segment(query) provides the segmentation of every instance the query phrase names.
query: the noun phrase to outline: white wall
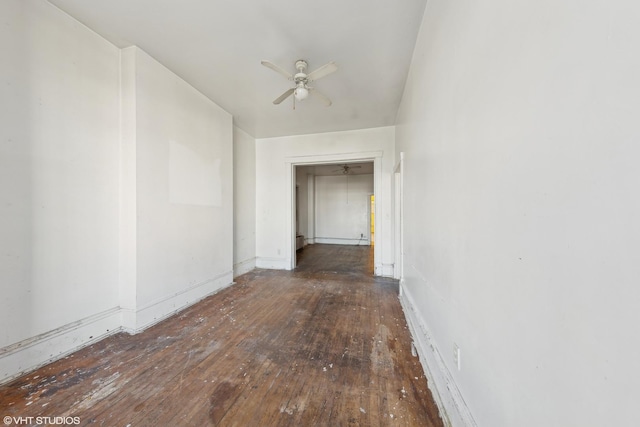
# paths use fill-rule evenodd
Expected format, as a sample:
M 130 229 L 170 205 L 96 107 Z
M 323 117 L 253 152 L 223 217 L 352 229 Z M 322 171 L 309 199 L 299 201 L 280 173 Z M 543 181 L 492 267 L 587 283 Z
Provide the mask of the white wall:
M 0 69 L 0 218 L 0 382 L 120 330 L 138 331 L 232 282 L 233 240 L 232 117 L 135 46 L 121 51 L 43 0 L 6 0 L 0 3 L 0 47 L 4 55 Z
M 385 127 L 372 129 L 286 137 L 256 139 L 256 248 L 257 266 L 265 268 L 290 268 L 293 253 L 290 239 L 292 223 L 291 207 L 293 199 L 291 195 L 295 181 L 292 176 L 292 165 L 317 162 L 336 163 L 343 159 L 370 159 L 377 154 L 380 169 L 376 187 L 378 205 L 377 219 L 379 223 L 376 248 L 376 273 L 380 275 L 391 276 L 393 272 L 393 252 L 391 235 L 390 186 L 394 163 L 394 127 Z
M 136 235 L 136 292 L 135 323 L 127 322 L 126 327 L 138 330 L 232 282 L 233 262 L 233 214 L 232 121 L 231 116 L 140 49 L 133 47 L 125 50 L 130 57 L 122 56 L 125 67 L 131 59 L 136 65 L 122 70 L 133 70 L 135 77 L 135 141 Z
M 234 127 L 233 151 L 234 179 L 234 222 L 233 226 L 234 232 L 234 276 L 246 273 L 255 267 L 256 209 L 255 211 L 256 196 L 255 151 L 255 139 L 241 129 Z
M 28 0 L 5 0 L 0 3 L 0 50 L 2 54 L 0 75 L 0 306 L 0 380 L 63 353 L 70 347 L 86 343 L 119 326 L 118 262 L 119 156 L 119 88 L 118 49 L 45 2 Z
M 640 26 L 640 5 L 631 1 L 546 1 L 540 2 L 429 0 L 398 117 L 396 152 L 404 152 L 404 264 L 403 299 L 421 350 L 453 425 L 476 422 L 482 426 L 579 426 L 636 425 L 640 350 L 638 335 L 640 292 L 640 202 L 637 185 L 640 180 L 640 132 L 637 121 L 640 105 Z M 461 370 L 453 362 L 454 342 L 461 348 Z
M 315 176 L 315 184 L 316 234 L 315 239 L 316 243 L 370 245 L 370 197 L 374 190 L 374 175 L 366 174 L 355 175 Z

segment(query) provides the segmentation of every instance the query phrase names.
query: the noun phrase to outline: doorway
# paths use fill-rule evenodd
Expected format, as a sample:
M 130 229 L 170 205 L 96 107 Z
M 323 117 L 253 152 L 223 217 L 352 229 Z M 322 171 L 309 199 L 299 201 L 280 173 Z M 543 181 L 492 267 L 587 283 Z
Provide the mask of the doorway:
M 296 242 L 300 240 L 300 235 L 304 235 L 304 246 L 316 244 L 369 245 L 374 238 L 376 245 L 372 247 L 374 275 L 382 275 L 380 239 L 376 238 L 379 218 L 375 211 L 379 208 L 376 202 L 378 189 L 380 188 L 381 152 L 373 152 L 349 155 L 307 156 L 287 159 L 290 168 L 290 216 L 287 221 L 290 232 L 290 269 L 296 268 Z M 340 187 L 340 181 L 344 179 L 345 192 L 335 194 L 350 208 L 354 208 L 355 200 L 352 193 L 358 190 L 362 178 L 356 175 L 363 169 L 365 163 L 370 169 L 372 188 L 364 194 L 361 200 L 365 200 L 363 215 L 356 221 L 362 221 L 362 228 L 355 227 L 353 219 L 346 219 L 338 224 L 332 221 L 336 216 L 335 211 L 326 218 L 317 218 L 324 213 L 318 205 L 318 191 L 316 187 L 320 181 L 320 186 L 330 187 L 335 184 Z M 330 176 L 321 170 L 331 169 L 334 176 L 342 176 L 342 178 L 326 178 L 316 179 L 317 176 Z M 370 203 L 372 194 L 374 203 Z M 349 192 L 345 191 L 348 184 Z

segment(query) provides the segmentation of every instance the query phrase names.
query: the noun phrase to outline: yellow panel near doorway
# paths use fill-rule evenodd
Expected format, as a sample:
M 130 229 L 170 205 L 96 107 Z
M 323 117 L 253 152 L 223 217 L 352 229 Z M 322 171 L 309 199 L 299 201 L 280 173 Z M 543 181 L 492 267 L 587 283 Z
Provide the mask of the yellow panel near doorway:
M 370 198 L 370 241 L 372 246 L 374 245 L 375 239 L 374 241 L 375 229 L 375 195 L 371 195 Z

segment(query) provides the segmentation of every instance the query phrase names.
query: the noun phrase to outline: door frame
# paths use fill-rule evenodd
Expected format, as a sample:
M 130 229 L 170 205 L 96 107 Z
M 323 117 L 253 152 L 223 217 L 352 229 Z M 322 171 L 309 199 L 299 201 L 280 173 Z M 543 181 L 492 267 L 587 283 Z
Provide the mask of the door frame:
M 404 255 L 403 240 L 404 228 L 403 215 L 404 209 L 403 205 L 404 165 L 404 152 L 400 152 L 400 159 L 394 169 L 393 180 L 394 196 L 393 194 L 394 206 L 394 278 L 403 282 L 404 278 L 403 271 L 403 261 Z
M 326 164 L 338 164 L 362 162 L 373 162 L 374 166 L 374 195 L 378 201 L 381 187 L 382 151 L 372 151 L 370 152 L 348 153 L 286 157 L 285 162 L 288 170 L 287 177 L 287 189 L 288 197 L 286 197 L 288 214 L 286 220 L 286 229 L 289 235 L 287 240 L 290 242 L 287 254 L 287 263 L 290 270 L 294 269 L 296 265 L 295 239 L 296 235 L 295 224 L 295 210 L 296 202 L 295 198 L 296 172 L 296 166 L 310 166 Z M 383 271 L 382 260 L 382 246 L 378 241 L 374 247 L 374 275 L 381 276 Z M 378 231 L 380 228 L 380 212 L 379 203 L 375 204 L 374 232 L 379 235 Z

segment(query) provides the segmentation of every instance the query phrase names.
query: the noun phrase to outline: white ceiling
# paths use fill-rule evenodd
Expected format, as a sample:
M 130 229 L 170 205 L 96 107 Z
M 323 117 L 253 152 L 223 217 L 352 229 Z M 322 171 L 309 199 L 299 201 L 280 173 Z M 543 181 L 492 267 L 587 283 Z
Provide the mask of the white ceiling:
M 426 0 L 327 0 L 321 1 L 281 0 L 48 0 L 119 47 L 137 45 L 233 115 L 235 124 L 256 138 L 325 132 L 386 126 L 394 124 Z M 285 78 L 260 64 L 260 60 L 268 60 L 293 73 L 296 59 L 307 59 L 310 72 L 330 61 L 335 61 L 340 69 L 312 85 L 332 100 L 334 105 L 326 107 L 317 99 L 310 98 L 296 104 L 296 111 L 292 110 L 291 98 L 276 106 L 271 102 L 292 85 Z

